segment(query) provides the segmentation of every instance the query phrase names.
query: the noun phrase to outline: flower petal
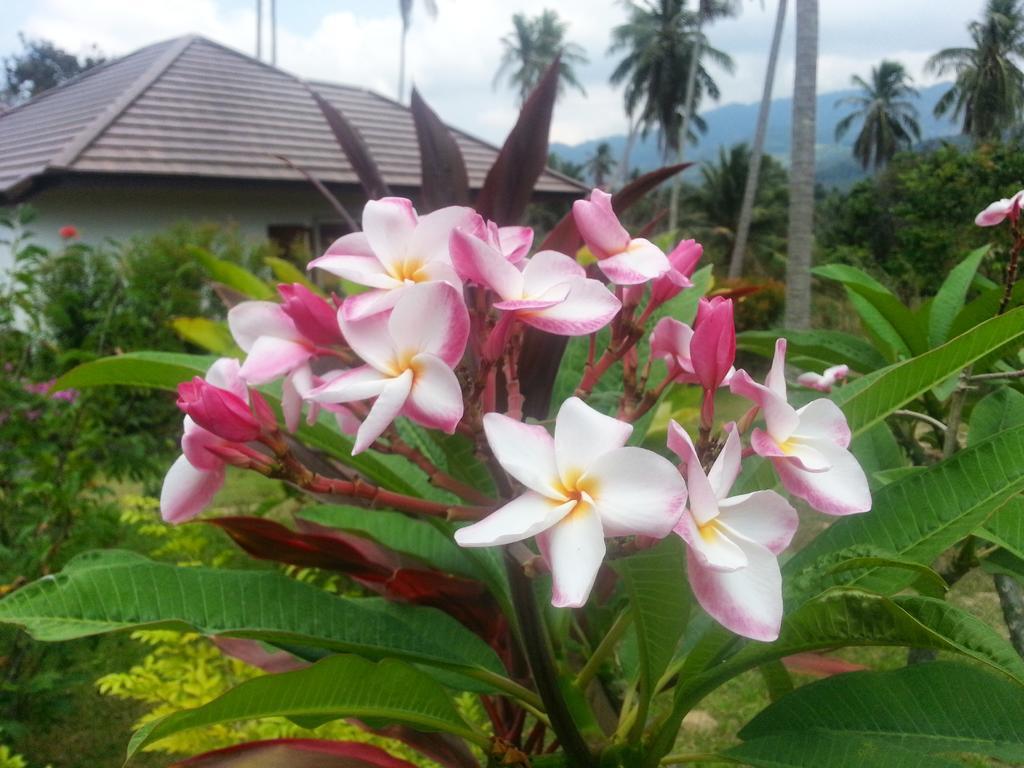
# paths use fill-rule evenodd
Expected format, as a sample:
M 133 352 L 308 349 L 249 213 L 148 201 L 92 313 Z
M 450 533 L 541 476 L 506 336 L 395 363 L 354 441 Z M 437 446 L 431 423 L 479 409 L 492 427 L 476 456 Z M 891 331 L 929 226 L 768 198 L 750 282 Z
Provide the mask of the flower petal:
M 747 559 L 747 566 L 731 572 L 716 571 L 703 564 L 696 558 L 688 558 L 687 567 L 690 584 L 699 603 L 720 624 L 739 635 L 760 641 L 771 642 L 778 638 L 783 612 L 781 573 L 775 556 L 765 548 L 743 541 L 742 546 Z
M 845 416 L 839 407 L 832 401 L 826 398 L 821 398 L 813 401 L 796 411 L 800 419 L 798 427 L 794 431 L 794 437 L 828 440 L 845 449 L 850 445 L 851 433 Z
M 373 443 L 391 424 L 401 411 L 409 395 L 413 380 L 413 371 L 407 370 L 399 376 L 389 381 L 383 388 L 358 430 L 352 452 L 353 457 L 370 447 Z
M 463 415 L 464 405 L 460 383 L 451 368 L 441 358 L 428 354 L 419 354 L 412 359 L 410 366 L 414 373 L 414 379 L 410 394 L 402 413 L 425 427 L 439 429 L 449 434 L 454 432 Z
M 491 449 L 499 463 L 511 476 L 528 488 L 547 497 L 563 502 L 565 497 L 560 488 L 555 453 L 555 442 L 547 431 L 542 426 L 525 424 L 498 413 L 486 413 L 483 418 L 484 431 Z
M 730 422 L 724 426 L 727 433 L 726 441 L 708 473 L 708 479 L 717 499 L 721 500 L 727 497 L 730 490 L 738 477 L 741 467 L 742 449 L 740 437 L 735 422 Z
M 606 551 L 601 519 L 594 509 L 584 503 L 577 503 L 573 509 L 557 524 L 538 535 L 538 545 L 551 570 L 553 579 L 552 605 L 556 607 L 580 607 L 586 603 L 595 581 Z
M 457 290 L 461 291 L 463 286 L 462 281 L 455 269 L 451 264 L 438 260 L 425 262 L 415 273 L 415 280 L 420 283 L 435 282 L 443 282 L 447 283 Z
M 519 318 L 522 322 L 549 333 L 566 336 L 577 336 L 590 334 L 606 326 L 619 311 L 621 307 L 620 301 L 600 281 L 584 278 L 575 279 L 568 283 L 569 291 L 564 300 L 549 307 L 519 313 Z
M 797 512 L 787 500 L 775 491 L 763 490 L 725 499 L 719 503 L 720 512 L 719 521 L 727 530 L 764 547 L 774 554 L 779 554 L 789 545 L 798 527 L 799 519 Z
M 650 335 L 651 355 L 662 358 L 671 366 L 675 366 L 688 373 L 693 373 L 693 367 L 690 357 L 690 345 L 693 335 L 693 329 L 688 325 L 670 317 L 664 317 L 658 321 Z
M 358 284 L 380 289 L 392 288 L 400 283 L 393 276 L 389 275 L 381 263 L 375 256 L 335 255 L 328 253 L 310 262 L 308 268 L 319 268 L 329 273 Z
M 618 285 L 636 285 L 645 283 L 666 273 L 671 267 L 665 254 L 654 244 L 644 239 L 635 239 L 630 242 L 627 250 L 598 262 L 599 267 L 609 280 Z
M 577 397 L 571 397 L 562 404 L 557 415 L 554 433 L 554 446 L 559 476 L 566 487 L 574 487 L 577 479 L 589 471 L 595 460 L 602 455 L 625 445 L 633 429 L 632 425 L 602 414 Z
M 871 508 L 871 497 L 865 474 L 855 457 L 845 449 L 828 440 L 808 441 L 830 462 L 831 468 L 825 471 L 811 472 L 801 469 L 795 460 L 784 458 L 773 458 L 772 462 L 786 490 L 808 502 L 813 508 L 826 514 L 843 515 L 865 512 Z
M 460 230 L 452 231 L 450 246 L 452 261 L 457 272 L 465 279 L 494 291 L 503 299 L 521 299 L 523 292 L 523 274 L 491 245 L 470 233 Z
M 508 544 L 534 536 L 546 530 L 560 521 L 573 509 L 577 502 L 573 500 L 561 503 L 531 491 L 527 491 L 490 514 L 478 522 L 458 530 L 454 534 L 455 541 L 462 547 L 476 547 Z
M 260 336 L 250 348 L 248 355 L 240 370 L 240 375 L 249 385 L 260 385 L 273 380 L 299 366 L 306 364 L 313 354 L 307 344 L 271 336 Z
M 711 483 L 705 473 L 691 439 L 687 432 L 676 421 L 670 420 L 667 443 L 670 450 L 677 454 L 685 466 L 689 513 L 697 525 L 705 525 L 718 516 L 718 500 Z
M 550 289 L 560 284 L 586 278 L 586 269 L 572 258 L 562 253 L 551 250 L 546 250 L 539 252 L 530 259 L 523 270 L 523 290 L 525 297 L 536 298 L 542 296 Z
M 369 201 L 364 208 L 362 218 L 362 227 L 369 245 L 376 257 L 387 271 L 404 263 L 409 255 L 414 233 L 417 225 L 417 216 L 411 202 L 403 198 L 390 197 Z
M 395 287 L 381 290 L 370 290 L 348 296 L 344 300 L 339 311 L 339 323 L 341 318 L 352 321 L 360 320 L 389 311 L 397 304 L 407 287 L 406 284 L 396 283 Z
M 160 499 L 161 516 L 167 523 L 180 523 L 195 517 L 207 507 L 224 482 L 224 470 L 223 465 L 213 470 L 200 470 L 192 466 L 183 454 L 174 462 L 164 479 Z
M 302 338 L 280 304 L 267 301 L 244 301 L 231 308 L 227 316 L 229 329 L 235 341 L 243 351 L 249 352 L 256 340 L 263 336 L 268 336 L 300 342 Z
M 361 359 L 378 370 L 394 374 L 393 365 L 397 356 L 394 342 L 389 329 L 389 315 L 377 313 L 357 319 L 349 319 L 344 311 L 339 311 L 339 325 L 345 340 Z
M 370 257 L 375 258 L 373 250 L 364 232 L 363 231 L 349 233 L 338 238 L 327 248 L 324 255 L 341 255 Z
M 577 200 L 573 205 L 572 214 L 580 235 L 597 258 L 603 259 L 620 252 L 629 245 L 629 234 L 621 224 L 612 207 L 612 196 L 599 189 L 593 189 L 589 201 Z
M 309 392 L 308 398 L 321 403 L 331 403 L 335 404 L 356 402 L 380 395 L 384 388 L 392 379 L 383 375 L 373 367 L 364 365 L 356 368 L 340 372 Z
M 247 385 L 240 373 L 240 363 L 236 358 L 220 358 L 211 365 L 204 376 L 206 381 L 216 387 L 227 390 L 247 402 L 249 397 Z
M 728 531 L 714 521 L 701 526 L 688 511 L 682 515 L 674 530 L 689 546 L 689 559 L 696 560 L 707 567 L 722 571 L 734 571 L 747 566 L 747 558 L 739 543 L 728 536 Z
M 450 238 L 455 228 L 470 225 L 475 214 L 471 208 L 459 206 L 449 206 L 419 217 L 419 220 L 412 238 L 410 256 L 425 262 L 438 261 L 451 264 L 449 245 Z
M 746 371 L 738 370 L 732 376 L 729 384 L 731 392 L 750 400 L 763 411 L 768 433 L 778 442 L 783 442 L 791 436 L 799 424 L 800 419 L 795 410 L 786 400 L 768 387 L 754 382 Z
M 435 355 L 454 368 L 461 360 L 469 335 L 469 316 L 461 293 L 446 283 L 422 283 L 407 288 L 388 319 L 388 329 L 397 351 L 405 353 L 426 353 Z
M 527 255 L 534 239 L 534 232 L 531 227 L 519 226 L 507 226 L 498 228 L 498 237 L 500 248 L 507 260 L 514 264 L 521 262 Z
M 687 487 L 675 466 L 667 459 L 649 450 L 637 447 L 623 447 L 608 451 L 589 464 L 578 486 L 590 493 L 608 536 L 615 536 L 636 534 L 662 538 L 670 533 L 683 511 L 687 498 Z

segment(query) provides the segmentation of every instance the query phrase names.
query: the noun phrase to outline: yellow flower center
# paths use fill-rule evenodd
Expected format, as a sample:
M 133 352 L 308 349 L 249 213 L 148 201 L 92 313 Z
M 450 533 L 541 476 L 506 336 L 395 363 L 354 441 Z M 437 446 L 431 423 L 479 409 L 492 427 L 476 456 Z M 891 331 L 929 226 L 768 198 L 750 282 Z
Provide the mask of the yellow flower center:
M 419 273 L 425 265 L 421 259 L 410 258 L 389 267 L 388 272 L 390 276 L 399 281 L 410 283 L 417 283 L 422 282 L 427 278 Z

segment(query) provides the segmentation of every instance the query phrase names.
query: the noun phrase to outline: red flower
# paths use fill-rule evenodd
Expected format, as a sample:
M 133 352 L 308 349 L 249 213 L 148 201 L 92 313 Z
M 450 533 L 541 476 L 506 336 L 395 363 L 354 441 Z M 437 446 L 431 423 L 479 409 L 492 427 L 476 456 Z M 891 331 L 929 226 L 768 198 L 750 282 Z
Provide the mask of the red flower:
M 79 234 L 77 228 L 71 225 L 64 225 L 59 230 L 59 235 L 62 239 L 67 240 L 79 237 Z

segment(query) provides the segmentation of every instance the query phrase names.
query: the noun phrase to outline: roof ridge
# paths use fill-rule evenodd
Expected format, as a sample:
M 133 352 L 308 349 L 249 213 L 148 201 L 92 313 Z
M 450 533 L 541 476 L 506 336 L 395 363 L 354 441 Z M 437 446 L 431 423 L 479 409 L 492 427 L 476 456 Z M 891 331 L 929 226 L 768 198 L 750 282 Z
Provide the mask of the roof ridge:
M 116 98 L 76 137 L 65 146 L 58 155 L 46 165 L 46 169 L 67 169 L 77 160 L 82 153 L 107 128 L 169 68 L 191 44 L 198 39 L 198 35 L 191 34 L 169 41 L 168 48 L 138 77 L 134 83 Z

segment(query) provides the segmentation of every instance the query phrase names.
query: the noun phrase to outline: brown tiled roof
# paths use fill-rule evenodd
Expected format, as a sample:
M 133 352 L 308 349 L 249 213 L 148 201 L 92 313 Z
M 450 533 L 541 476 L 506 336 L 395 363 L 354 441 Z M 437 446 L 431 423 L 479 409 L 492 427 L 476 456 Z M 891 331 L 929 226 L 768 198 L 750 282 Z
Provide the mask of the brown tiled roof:
M 308 89 L 313 88 L 336 107 L 359 130 L 390 187 L 417 187 L 420 182 L 419 154 L 411 112 L 402 105 L 365 89 L 321 82 L 308 83 L 253 58 L 194 35 L 151 45 L 86 73 L 0 116 L 0 197 L 17 198 L 35 178 L 49 174 L 88 173 L 202 177 L 254 181 L 300 180 L 302 176 L 275 156 L 282 154 L 326 183 L 355 184 L 359 181 L 337 144 Z M 497 154 L 497 148 L 453 129 L 452 133 L 464 154 L 471 186 L 479 187 Z M 549 170 L 539 178 L 536 191 L 579 195 L 581 184 Z

